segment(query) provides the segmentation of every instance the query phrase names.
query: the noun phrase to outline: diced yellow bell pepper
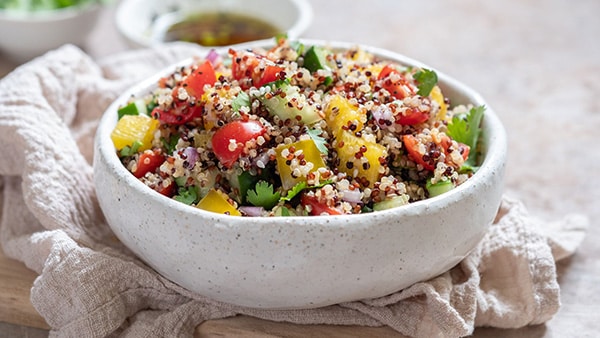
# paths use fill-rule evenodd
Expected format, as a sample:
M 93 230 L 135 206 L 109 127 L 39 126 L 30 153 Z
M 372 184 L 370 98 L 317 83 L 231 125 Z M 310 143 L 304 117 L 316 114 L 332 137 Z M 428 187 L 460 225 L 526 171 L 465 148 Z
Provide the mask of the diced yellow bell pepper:
M 325 168 L 326 166 L 317 147 L 312 139 L 305 139 L 290 144 L 280 145 L 276 148 L 276 157 L 277 167 L 282 183 L 282 187 L 287 191 L 297 184 L 303 181 L 307 181 L 307 176 L 310 172 L 314 172 L 320 168 Z M 283 154 L 286 149 L 288 153 L 292 147 L 296 152 L 301 150 L 304 158 L 301 160 L 296 156 L 289 155 L 285 157 Z M 307 166 L 313 166 L 309 171 L 303 170 Z M 295 168 L 299 169 L 294 172 Z M 307 163 L 303 164 L 302 165 L 303 161 Z
M 372 75 L 373 76 L 377 78 L 384 66 L 378 63 L 378 64 L 369 65 L 366 69 L 365 67 L 365 71 L 370 71 Z
M 350 59 L 358 63 L 370 63 L 372 59 L 373 58 L 371 54 L 362 49 L 353 49 L 352 51 L 351 49 Z
M 241 216 L 241 213 L 233 205 L 229 203 L 227 196 L 225 194 L 214 189 L 211 189 L 206 196 L 199 201 L 196 206 L 197 208 L 215 213 L 226 214 L 234 216 Z
M 437 86 L 434 86 L 429 95 L 431 99 L 435 101 L 439 104 L 440 108 L 436 116 L 436 119 L 441 120 L 445 120 L 447 115 L 447 106 L 445 102 L 444 101 L 444 97 L 442 92 L 439 86 L 435 85 Z
M 359 131 L 363 129 L 364 124 L 366 121 L 366 113 L 361 111 L 350 103 L 347 99 L 339 95 L 334 95 L 329 102 L 325 111 L 327 124 L 331 132 L 335 135 L 342 131 L 342 127 L 348 127 L 352 125 L 356 128 L 352 131 Z
M 117 123 L 111 134 L 111 138 L 117 150 L 120 150 L 127 146 L 132 146 L 134 142 L 138 141 L 142 144 L 137 150 L 141 152 L 151 148 L 154 133 L 160 125 L 159 121 L 145 115 L 124 115 Z
M 372 187 L 374 183 L 378 181 L 380 176 L 379 169 L 381 167 L 380 158 L 384 158 L 388 155 L 385 147 L 381 145 L 356 136 L 352 133 L 344 131 L 339 133 L 336 139 L 336 150 L 340 161 L 338 166 L 338 170 L 345 173 L 350 177 L 357 178 L 361 181 L 365 178 L 368 182 L 368 186 Z

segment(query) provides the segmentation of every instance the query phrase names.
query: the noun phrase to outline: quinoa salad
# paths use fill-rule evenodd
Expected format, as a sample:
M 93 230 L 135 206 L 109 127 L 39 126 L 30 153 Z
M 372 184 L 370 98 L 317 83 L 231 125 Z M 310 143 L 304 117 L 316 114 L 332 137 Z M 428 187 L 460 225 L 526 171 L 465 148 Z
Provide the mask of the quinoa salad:
M 131 98 L 115 112 L 119 119 L 111 135 L 118 156 L 125 167 L 150 189 L 185 204 L 208 211 L 237 216 L 300 216 L 358 214 L 393 208 L 439 195 L 453 189 L 469 179 L 478 169 L 478 143 L 485 106 L 453 105 L 443 94 L 434 70 L 407 66 L 377 57 L 358 47 L 340 50 L 278 38 L 272 49 L 230 50 L 225 54 L 218 54 L 214 50 L 160 79 L 152 92 Z

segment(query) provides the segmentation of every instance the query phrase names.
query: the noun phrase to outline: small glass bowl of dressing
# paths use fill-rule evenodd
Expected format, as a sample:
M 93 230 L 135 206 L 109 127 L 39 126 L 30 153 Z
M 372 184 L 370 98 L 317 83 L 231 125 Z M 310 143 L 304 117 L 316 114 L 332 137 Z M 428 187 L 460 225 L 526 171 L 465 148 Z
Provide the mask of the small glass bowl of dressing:
M 193 0 L 123 0 L 117 9 L 116 16 L 116 24 L 119 31 L 133 47 L 147 47 L 165 42 L 180 41 L 196 43 L 207 47 L 224 46 L 272 38 L 283 33 L 290 38 L 298 38 L 308 27 L 312 19 L 312 9 L 306 0 L 227 0 L 223 1 Z

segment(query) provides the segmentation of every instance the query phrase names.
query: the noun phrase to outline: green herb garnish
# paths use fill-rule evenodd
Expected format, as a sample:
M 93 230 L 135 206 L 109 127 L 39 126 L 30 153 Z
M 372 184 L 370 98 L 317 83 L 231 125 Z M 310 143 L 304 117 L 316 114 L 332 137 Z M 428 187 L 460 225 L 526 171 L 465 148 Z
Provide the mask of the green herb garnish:
M 169 136 L 168 141 L 165 137 L 161 138 L 161 141 L 168 154 L 171 154 L 176 150 L 178 141 L 179 141 L 179 135 L 173 134 Z
M 281 197 L 280 201 L 287 202 L 291 201 L 297 195 L 304 190 L 323 187 L 325 185 L 330 184 L 334 181 L 330 180 L 326 180 L 317 185 L 312 186 L 308 186 L 308 184 L 304 181 L 299 182 L 290 189 L 284 197 Z
M 306 181 L 301 181 L 295 185 L 287 192 L 286 196 L 282 197 L 281 198 L 280 200 L 285 202 L 289 202 L 290 201 L 297 195 L 302 191 L 307 188 L 308 188 Z
M 448 130 L 447 134 L 456 141 L 464 144 L 470 147 L 471 150 L 468 158 L 461 170 L 466 169 L 464 170 L 476 171 L 476 152 L 478 140 L 481 133 L 481 123 L 485 109 L 485 106 L 479 106 L 470 109 L 470 111 L 464 114 L 459 114 L 453 117 L 451 122 L 447 126 Z
M 197 190 L 195 186 L 190 186 L 186 189 L 187 188 L 180 188 L 177 195 L 172 198 L 187 205 L 191 205 L 198 202 L 198 194 Z
M 273 185 L 261 180 L 255 186 L 254 190 L 248 190 L 247 195 L 247 201 L 256 206 L 260 206 L 266 209 L 271 209 L 277 204 L 280 199 L 280 194 L 278 191 L 274 191 Z
M 433 70 L 421 69 L 412 76 L 417 81 L 417 85 L 418 89 L 417 94 L 424 96 L 428 96 L 433 88 L 437 83 L 438 80 L 437 75 Z
M 321 136 L 321 131 L 314 129 L 310 129 L 306 132 L 311 138 L 320 152 L 326 155 L 328 154 L 328 150 L 326 146 L 327 142 L 327 140 Z

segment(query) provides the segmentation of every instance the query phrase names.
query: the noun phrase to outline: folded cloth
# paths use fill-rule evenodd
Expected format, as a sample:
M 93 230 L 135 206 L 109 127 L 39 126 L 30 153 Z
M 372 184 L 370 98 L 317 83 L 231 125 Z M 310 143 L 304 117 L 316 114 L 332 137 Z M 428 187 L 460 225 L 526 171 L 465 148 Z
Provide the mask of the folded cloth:
M 280 322 L 372 326 L 388 326 L 405 335 L 418 337 L 463 336 L 471 334 L 476 326 L 514 328 L 546 322 L 557 312 L 560 304 L 555 261 L 571 255 L 583 239 L 588 221 L 584 216 L 571 215 L 553 222 L 543 221 L 529 214 L 523 204 L 508 197 L 504 198 L 497 217 L 482 241 L 464 260 L 448 272 L 385 297 L 304 310 L 261 310 L 220 303 L 184 289 L 158 274 L 133 255 L 117 241 L 105 222 L 96 200 L 92 177 L 93 138 L 98 121 L 105 107 L 131 84 L 172 63 L 193 55 L 203 55 L 205 51 L 193 45 L 176 43 L 159 49 L 134 51 L 96 61 L 74 46 L 65 46 L 18 68 L 0 81 L 0 168 L 1 204 L 0 242 L 6 255 L 21 261 L 39 274 L 32 288 L 31 301 L 50 326 L 52 337 L 92 337 L 115 336 L 131 337 L 192 336 L 196 326 L 204 321 L 241 314 Z

